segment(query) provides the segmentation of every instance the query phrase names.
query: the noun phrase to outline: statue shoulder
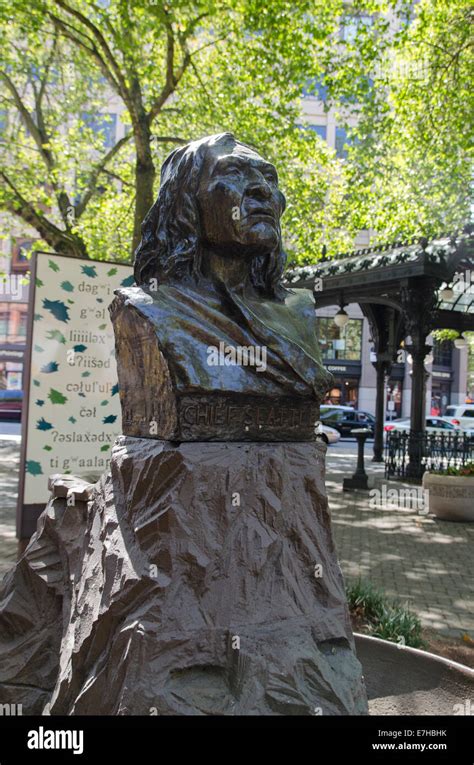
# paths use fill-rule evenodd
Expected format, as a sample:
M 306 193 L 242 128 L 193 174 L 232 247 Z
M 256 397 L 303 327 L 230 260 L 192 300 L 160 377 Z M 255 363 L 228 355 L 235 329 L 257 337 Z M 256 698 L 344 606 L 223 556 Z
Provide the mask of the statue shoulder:
M 134 287 L 119 288 L 114 291 L 115 298 L 113 302 L 122 307 L 126 305 L 131 305 L 136 306 L 145 305 L 153 303 L 153 299 L 151 295 L 141 287 L 133 286 Z
M 296 312 L 314 316 L 315 309 L 316 307 L 314 297 L 312 291 L 307 289 L 288 289 L 286 299 L 285 297 L 285 302 L 290 309 Z
M 174 302 L 166 286 L 160 284 L 156 290 L 151 291 L 146 288 L 136 286 L 125 288 L 120 288 L 114 291 L 115 297 L 109 307 L 110 314 L 113 322 L 119 313 L 126 312 L 137 312 L 144 318 L 158 322 L 162 319 L 168 318 L 169 314 L 176 309 L 176 296 Z

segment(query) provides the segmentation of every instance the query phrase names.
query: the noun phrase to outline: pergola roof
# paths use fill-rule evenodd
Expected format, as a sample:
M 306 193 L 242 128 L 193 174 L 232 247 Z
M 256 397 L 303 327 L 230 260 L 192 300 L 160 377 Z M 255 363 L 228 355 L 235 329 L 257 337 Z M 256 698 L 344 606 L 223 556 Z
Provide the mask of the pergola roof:
M 313 264 L 290 269 L 285 273 L 285 283 L 293 288 L 315 288 L 316 280 L 322 279 L 323 291 L 315 291 L 317 306 L 340 302 L 383 303 L 399 308 L 397 294 L 402 284 L 417 277 L 432 278 L 438 286 L 438 307 L 441 324 L 455 327 L 461 330 L 474 329 L 474 235 L 470 229 L 462 232 L 428 241 L 422 238 L 403 243 L 399 242 L 366 248 Z M 449 301 L 441 300 L 439 292 L 446 285 L 452 283 L 454 278 L 454 295 Z M 463 315 L 449 320 L 445 315 L 451 311 Z

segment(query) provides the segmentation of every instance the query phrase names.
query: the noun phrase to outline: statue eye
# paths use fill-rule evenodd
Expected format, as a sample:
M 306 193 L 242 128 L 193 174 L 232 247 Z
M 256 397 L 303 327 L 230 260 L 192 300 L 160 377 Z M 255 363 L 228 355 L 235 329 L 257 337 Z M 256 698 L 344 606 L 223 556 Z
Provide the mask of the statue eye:
M 271 184 L 275 184 L 275 186 L 278 182 L 278 179 L 275 171 L 271 169 L 267 169 L 262 171 L 262 174 L 266 181 Z
M 236 165 L 228 165 L 222 169 L 221 174 L 224 175 L 232 175 L 239 174 L 242 172 L 240 167 Z

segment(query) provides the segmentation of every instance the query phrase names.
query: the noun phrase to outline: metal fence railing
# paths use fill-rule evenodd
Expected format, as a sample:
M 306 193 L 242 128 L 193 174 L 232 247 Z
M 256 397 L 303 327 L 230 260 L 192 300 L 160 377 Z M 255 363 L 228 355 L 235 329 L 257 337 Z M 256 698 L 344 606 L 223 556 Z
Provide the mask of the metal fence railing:
M 420 480 L 424 472 L 428 470 L 433 471 L 443 470 L 449 467 L 459 467 L 474 460 L 474 442 L 465 433 L 444 434 L 408 431 L 393 431 L 388 433 L 385 446 L 385 478 L 391 478 Z

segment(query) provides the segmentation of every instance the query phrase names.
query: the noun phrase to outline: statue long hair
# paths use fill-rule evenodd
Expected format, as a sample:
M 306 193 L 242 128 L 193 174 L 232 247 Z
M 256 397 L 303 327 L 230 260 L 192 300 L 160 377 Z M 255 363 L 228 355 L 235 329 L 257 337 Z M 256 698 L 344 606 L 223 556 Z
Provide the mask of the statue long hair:
M 145 285 L 154 277 L 160 282 L 178 281 L 192 278 L 197 282 L 202 278 L 200 242 L 201 238 L 201 228 L 197 197 L 200 178 L 208 148 L 222 143 L 230 151 L 237 145 L 247 146 L 236 140 L 231 133 L 223 133 L 204 138 L 174 150 L 167 158 L 162 166 L 160 191 L 157 200 L 143 221 L 141 241 L 135 253 L 134 270 L 135 281 L 139 285 Z M 286 292 L 282 285 L 282 276 L 286 261 L 279 236 L 278 246 L 268 253 L 255 256 L 252 262 L 250 278 L 257 291 L 269 298 L 282 300 Z

